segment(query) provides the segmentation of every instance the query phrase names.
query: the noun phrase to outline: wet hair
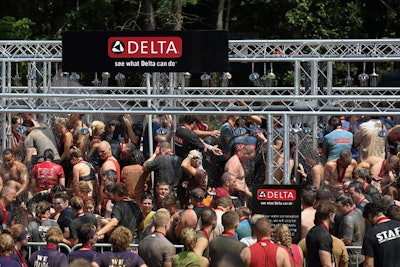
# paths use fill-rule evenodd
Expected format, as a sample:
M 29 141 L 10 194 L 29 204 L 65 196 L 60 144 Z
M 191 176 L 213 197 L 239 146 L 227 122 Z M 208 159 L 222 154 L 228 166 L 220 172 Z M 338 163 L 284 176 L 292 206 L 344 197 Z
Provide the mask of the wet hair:
M 176 207 L 177 203 L 177 198 L 175 196 L 171 195 L 167 195 L 162 199 L 161 203 L 161 207 L 164 208 Z
M 63 201 L 64 202 L 69 201 L 69 197 L 66 193 L 62 192 L 59 192 L 55 194 L 53 198 L 54 199 L 62 199 Z
M 205 197 L 205 193 L 203 189 L 199 188 L 195 188 L 190 191 L 190 196 L 194 198 L 194 199 L 198 201 L 202 201 Z
M 112 244 L 113 250 L 126 250 L 129 246 L 132 241 L 133 238 L 132 233 L 129 229 L 123 226 L 119 226 L 113 230 L 109 238 L 109 242 Z
M 145 158 L 142 152 L 138 149 L 132 149 L 131 152 L 132 164 L 134 164 L 143 165 L 145 161 Z
M 127 186 L 123 183 L 118 183 L 116 184 L 115 184 L 111 190 L 112 193 L 118 195 L 116 196 L 120 197 L 128 196 L 128 190 Z
M 70 148 L 69 152 L 69 156 L 70 160 L 72 158 L 79 158 L 83 156 L 82 152 L 83 151 L 75 146 L 74 146 Z
M 105 170 L 102 174 L 103 177 L 105 177 L 109 180 L 115 183 L 117 180 L 118 176 L 116 171 L 112 169 L 107 169 L 109 170 Z
M 380 214 L 384 214 L 384 210 L 383 206 L 376 203 L 368 203 L 364 208 L 363 213 L 363 217 L 366 218 L 370 215 L 373 217 L 376 217 L 380 215 Z
M 352 207 L 353 205 L 354 207 L 354 203 L 350 196 L 345 195 L 341 195 L 337 197 L 335 201 L 336 203 L 339 202 L 344 206 L 348 204 L 349 205 Z
M 364 185 L 362 183 L 355 181 L 354 181 L 350 183 L 348 187 L 348 189 L 353 188 L 354 188 L 355 192 L 362 193 L 364 193 Z
M 181 230 L 180 239 L 181 242 L 184 246 L 186 250 L 191 250 L 196 246 L 197 240 L 197 235 L 195 230 L 191 228 L 185 228 Z
M 349 163 L 349 165 L 352 161 L 353 160 L 351 151 L 349 150 L 344 150 L 342 151 L 341 151 L 339 155 L 339 159 L 344 163 Z
M 96 202 L 94 199 L 95 198 L 89 197 L 85 197 L 84 196 L 83 201 L 85 207 L 88 202 L 89 204 L 89 202 L 94 204 L 95 206 Z
M 89 223 L 83 223 L 83 224 L 79 226 L 77 233 L 78 238 L 80 243 L 85 244 L 87 244 L 91 238 L 92 239 L 95 236 L 96 232 L 95 228 L 94 228 L 93 224 Z
M 313 206 L 314 202 L 316 198 L 316 194 L 314 190 L 308 189 L 304 189 L 302 192 L 301 197 L 305 206 L 309 207 Z
M 285 224 L 277 224 L 273 229 L 273 231 L 272 231 L 274 243 L 280 246 L 286 246 L 291 255 L 293 255 L 292 245 L 292 241 L 291 234 L 289 227 Z
M 166 185 L 170 186 L 170 184 L 168 183 L 169 182 L 163 179 L 161 179 L 156 183 L 156 187 L 158 187 L 162 185 Z
M 76 212 L 77 211 L 81 210 L 84 206 L 83 199 L 81 197 L 77 196 L 73 196 L 70 201 L 70 205 L 72 209 L 73 208 Z
M 355 176 L 358 178 L 360 178 L 365 181 L 369 184 L 371 183 L 372 179 L 371 175 L 371 171 L 369 169 L 363 168 L 356 168 L 354 171 Z
M 335 213 L 335 205 L 329 200 L 324 200 L 320 202 L 316 209 L 315 220 L 317 222 L 319 222 L 328 219 L 330 214 L 333 213 Z
M 34 127 L 34 125 L 33 121 L 29 120 L 24 120 L 22 124 L 22 126 L 26 126 L 24 127 L 30 128 Z
M 46 149 L 43 153 L 43 157 L 45 161 L 48 160 L 53 161 L 54 159 L 54 153 L 52 149 Z
M 194 123 L 198 123 L 199 122 L 199 118 L 197 116 L 193 115 L 185 115 L 182 120 L 184 124 L 185 123 L 190 124 Z
M 153 201 L 153 197 L 152 194 L 148 193 L 146 193 L 141 197 L 140 201 L 141 199 L 141 204 L 144 200 L 149 199 Z
M 55 185 L 51 188 L 51 192 L 53 192 L 55 194 L 65 192 L 65 187 L 61 184 L 57 184 Z
M 341 122 L 340 117 L 336 116 L 332 116 L 328 121 L 328 124 L 334 128 L 335 129 L 340 126 L 342 125 Z
M 332 200 L 334 196 L 334 195 L 331 188 L 329 187 L 321 187 L 321 188 L 317 190 L 316 195 L 316 201 L 328 200 Z
M 37 218 L 41 218 L 45 213 L 51 209 L 50 203 L 47 201 L 44 200 L 39 202 L 38 203 L 35 209 L 36 214 Z
M 386 211 L 386 216 L 390 219 L 400 221 L 400 206 L 394 205 L 392 205 L 388 207 Z
M 13 154 L 13 151 L 11 149 L 7 148 L 3 150 L 2 154 L 3 156 Z

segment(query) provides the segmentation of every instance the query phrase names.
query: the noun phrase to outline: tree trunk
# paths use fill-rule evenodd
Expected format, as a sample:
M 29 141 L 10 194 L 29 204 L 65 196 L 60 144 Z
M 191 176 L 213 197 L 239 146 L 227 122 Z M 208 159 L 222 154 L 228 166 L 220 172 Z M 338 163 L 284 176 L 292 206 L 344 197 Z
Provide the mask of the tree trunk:
M 171 13 L 173 23 L 172 27 L 174 31 L 180 31 L 182 28 L 182 1 L 180 0 L 172 0 Z
M 225 18 L 225 22 L 224 29 L 227 30 L 229 29 L 230 14 L 231 8 L 231 0 L 227 0 L 227 5 Z
M 144 9 L 144 30 L 147 31 L 151 31 L 156 29 L 155 18 L 154 11 L 153 0 L 144 0 L 143 11 Z
M 225 0 L 219 0 L 218 8 L 217 12 L 218 12 L 217 18 L 216 29 L 218 30 L 222 30 L 223 28 L 223 18 L 224 8 L 224 4 Z

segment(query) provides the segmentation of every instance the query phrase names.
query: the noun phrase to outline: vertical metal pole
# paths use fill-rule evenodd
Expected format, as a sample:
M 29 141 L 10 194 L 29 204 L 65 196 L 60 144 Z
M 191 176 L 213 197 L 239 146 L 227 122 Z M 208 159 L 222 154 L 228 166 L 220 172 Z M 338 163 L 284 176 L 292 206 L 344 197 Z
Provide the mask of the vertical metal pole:
M 153 153 L 153 136 L 152 131 L 153 133 L 152 126 L 152 114 L 149 114 L 148 117 L 148 130 L 149 146 L 149 150 L 151 156 Z M 150 79 L 151 77 L 150 73 L 146 73 L 146 82 L 147 94 L 149 97 L 152 93 L 151 83 Z M 150 108 L 152 104 L 151 100 L 149 99 L 147 102 L 147 106 Z M 153 73 L 153 78 L 155 74 L 156 73 Z
M 290 131 L 289 126 L 289 119 L 287 114 L 283 114 L 283 127 L 284 131 L 283 148 L 284 162 L 283 164 L 284 170 L 283 172 L 284 176 L 283 178 L 284 184 L 290 184 L 290 146 L 289 135 Z
M 4 139 L 5 142 L 7 137 L 7 142 L 2 146 L 5 148 L 12 148 L 12 126 L 11 117 L 12 117 L 10 113 L 7 114 L 4 114 L 3 119 L 4 124 L 6 125 L 6 118 L 8 118 L 8 127 L 3 127 L 6 129 L 4 129 L 6 133 L 3 132 Z M 8 62 L 8 66 L 7 71 L 8 75 L 7 76 L 7 84 L 6 91 L 10 93 L 11 93 L 11 89 L 12 83 L 11 84 L 12 76 L 12 63 L 10 62 Z
M 2 93 L 6 93 L 6 62 L 4 61 L 2 61 L 1 72 L 1 91 Z M 1 133 L 2 131 L 2 136 L 5 137 L 6 135 L 6 114 L 4 113 L 0 116 L 2 117 L 1 122 L 2 126 Z M 7 148 L 7 143 L 5 138 L 2 138 L 2 149 L 5 150 L 3 149 Z M 5 104 L 5 100 L 3 99 L 1 99 L 1 104 L 4 108 Z
M 268 177 L 265 177 L 265 179 L 268 179 L 268 184 L 274 184 L 273 173 L 274 156 L 273 158 L 274 153 L 274 143 L 276 135 L 274 131 L 275 131 L 273 127 L 273 117 L 270 113 L 267 116 L 267 136 L 269 144 L 267 152 L 267 164 L 266 168 Z
M 301 83 L 300 85 L 301 76 L 300 71 L 301 67 L 301 63 L 299 61 L 295 61 L 294 68 L 294 93 L 296 96 L 300 95 L 300 89 Z
M 328 61 L 327 64 L 327 86 L 326 84 L 327 89 L 327 93 L 328 95 L 332 95 L 333 74 L 333 66 L 331 61 Z
M 152 119 L 152 114 L 149 114 L 148 117 L 148 130 L 149 148 L 150 156 L 153 155 L 153 138 Z M 145 73 L 146 77 L 146 82 L 147 94 L 149 97 L 152 93 L 151 81 L 151 77 L 150 73 Z M 154 188 L 154 174 L 155 173 L 151 172 L 151 182 L 153 186 L 153 190 Z M 152 102 L 150 98 L 147 102 L 147 106 L 150 108 L 152 104 Z M 155 73 L 153 73 L 153 84 L 155 84 L 155 80 L 154 82 L 155 77 Z

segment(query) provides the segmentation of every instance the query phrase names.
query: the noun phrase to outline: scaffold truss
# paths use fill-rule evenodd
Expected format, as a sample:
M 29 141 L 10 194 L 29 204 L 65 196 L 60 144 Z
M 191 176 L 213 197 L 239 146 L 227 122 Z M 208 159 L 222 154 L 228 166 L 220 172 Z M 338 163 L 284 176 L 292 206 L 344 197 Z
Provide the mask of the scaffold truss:
M 6 128 L 6 119 L 10 120 L 10 114 L 21 113 L 35 113 L 52 116 L 59 114 L 79 113 L 88 114 L 120 114 L 129 113 L 139 115 L 170 114 L 174 115 L 191 114 L 213 115 L 236 114 L 242 115 L 257 114 L 265 116 L 268 122 L 268 139 L 272 141 L 279 139 L 284 140 L 282 148 L 275 152 L 270 145 L 266 164 L 270 174 L 279 169 L 284 171 L 284 183 L 290 183 L 289 158 L 289 140 L 295 140 L 298 146 L 306 142 L 311 142 L 311 146 L 316 147 L 317 133 L 326 116 L 339 115 L 365 115 L 394 116 L 400 114 L 398 87 L 389 87 L 369 86 L 368 82 L 355 87 L 351 82 L 345 86 L 333 86 L 334 63 L 369 62 L 375 63 L 400 61 L 400 39 L 382 39 L 378 40 L 229 40 L 229 62 L 258 63 L 284 62 L 293 65 L 294 80 L 292 87 L 260 86 L 236 86 L 231 88 L 226 84 L 221 87 L 191 87 L 184 84 L 184 73 L 163 73 L 164 80 L 157 79 L 160 75 L 156 73 L 145 73 L 143 86 L 133 87 L 120 86 L 116 87 L 107 86 L 107 81 L 96 76 L 91 86 L 82 85 L 69 73 L 63 73 L 60 67 L 62 60 L 62 41 L 0 41 L 1 124 L 4 136 L 10 136 L 10 127 Z M 283 127 L 278 132 L 272 128 L 274 116 L 282 117 Z M 284 154 L 285 160 L 283 165 L 278 165 L 272 160 L 275 154 Z M 18 76 L 22 72 L 20 68 L 25 68 L 26 77 Z M 7 146 L 7 142 L 2 142 L 3 149 Z M 303 135 L 294 135 L 301 130 Z

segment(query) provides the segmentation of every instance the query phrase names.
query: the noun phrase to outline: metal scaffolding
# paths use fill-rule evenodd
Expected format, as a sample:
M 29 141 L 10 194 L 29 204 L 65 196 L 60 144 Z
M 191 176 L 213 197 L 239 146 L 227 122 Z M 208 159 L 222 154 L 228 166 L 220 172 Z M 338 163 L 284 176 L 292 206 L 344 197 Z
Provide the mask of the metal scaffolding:
M 146 74 L 144 85 L 136 87 L 127 87 L 121 82 L 118 87 L 107 86 L 107 80 L 111 76 L 103 73 L 98 79 L 97 72 L 91 86 L 79 85 L 79 75 L 72 73 L 63 73 L 60 67 L 62 60 L 62 41 L 0 41 L 1 101 L 0 110 L 3 136 L 10 136 L 11 129 L 6 127 L 6 119 L 10 120 L 10 115 L 17 113 L 36 113 L 45 116 L 72 113 L 95 114 L 121 114 L 128 113 L 140 115 L 169 114 L 173 115 L 190 114 L 214 115 L 219 114 L 237 114 L 241 115 L 258 114 L 265 116 L 268 122 L 268 140 L 283 139 L 283 147 L 276 151 L 270 146 L 267 159 L 268 174 L 278 169 L 284 170 L 284 182 L 289 184 L 289 152 L 289 140 L 295 140 L 297 145 L 303 142 L 311 142 L 314 148 L 317 144 L 317 133 L 326 116 L 339 115 L 399 115 L 398 103 L 398 87 L 380 87 L 372 84 L 372 79 L 376 79 L 375 73 L 360 77 L 360 86 L 353 85 L 349 76 L 347 86 L 334 86 L 332 81 L 336 63 L 372 62 L 400 62 L 400 39 L 373 40 L 229 40 L 229 62 L 264 63 L 282 62 L 293 65 L 293 87 L 277 87 L 261 82 L 255 87 L 229 87 L 224 82 L 222 87 L 191 87 L 184 83 L 185 73 L 156 73 Z M 273 158 L 276 154 L 284 154 L 284 164 L 280 167 L 274 163 Z M 275 116 L 280 116 L 283 124 L 279 131 L 272 127 Z M 19 77 L 22 67 L 25 71 L 26 77 Z M 3 149 L 7 146 L 7 142 L 2 142 Z M 264 77 L 253 77 L 261 81 Z M 236 105 L 240 99 L 242 105 Z M 304 134 L 296 135 L 300 131 Z

